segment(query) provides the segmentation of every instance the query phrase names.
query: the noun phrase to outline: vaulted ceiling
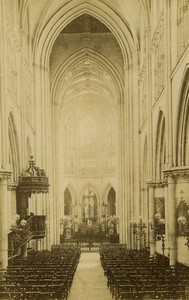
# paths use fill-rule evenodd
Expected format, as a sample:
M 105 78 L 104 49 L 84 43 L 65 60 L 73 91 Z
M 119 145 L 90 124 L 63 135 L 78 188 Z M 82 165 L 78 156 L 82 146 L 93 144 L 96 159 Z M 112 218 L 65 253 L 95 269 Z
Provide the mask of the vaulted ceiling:
M 23 8 L 24 13 L 25 13 L 28 5 L 31 26 L 30 31 L 32 36 L 34 37 L 37 28 L 40 23 L 46 21 L 52 17 L 53 14 L 54 16 L 59 9 L 60 11 L 60 7 L 66 7 L 67 4 L 73 2 L 73 5 L 77 5 L 81 3 L 94 2 L 98 2 L 99 8 L 103 3 L 109 7 L 114 11 L 120 15 L 123 19 L 130 27 L 132 31 L 136 31 L 137 35 L 140 31 L 140 21 L 141 9 L 143 9 L 146 13 L 147 18 L 150 6 L 150 0 L 116 0 L 108 1 L 110 0 L 87 1 L 75 1 L 61 0 L 63 1 L 56 0 L 50 1 L 52 0 L 20 0 L 21 4 Z
M 140 44 L 140 32 L 142 11 L 145 16 L 143 20 L 147 27 L 148 27 L 150 8 L 150 0 L 111 0 L 113 1 L 105 0 L 69 0 L 39 0 L 19 0 L 20 4 L 21 22 L 21 27 L 24 23 L 24 18 L 29 17 L 30 30 L 30 35 L 34 44 L 37 38 L 38 39 L 45 27 L 49 24 L 53 27 L 55 24 L 63 29 L 69 24 L 71 20 L 68 20 L 67 13 L 68 11 L 72 11 L 73 18 L 77 24 L 79 29 L 80 16 L 84 11 L 90 13 L 91 7 L 97 16 L 98 14 L 98 20 L 104 21 L 107 16 L 107 25 L 112 25 L 108 23 L 108 17 L 117 20 L 113 17 L 119 16 L 120 20 L 117 25 L 121 28 L 125 24 L 129 32 L 123 32 L 128 36 L 130 34 L 136 43 Z M 112 31 L 110 27 L 106 26 L 108 30 Z M 64 23 L 63 25 L 61 15 L 63 16 Z M 68 25 L 67 30 L 70 29 Z M 105 12 L 106 16 L 102 13 Z M 101 30 L 103 25 L 102 23 Z
M 123 98 L 125 79 L 125 72 L 132 63 L 138 61 L 138 55 L 140 48 L 141 20 L 148 26 L 150 5 L 148 0 L 51 0 L 20 0 L 21 24 L 28 17 L 29 33 L 32 43 L 32 50 L 34 63 L 43 67 L 48 73 L 51 100 L 58 108 L 59 140 L 62 145 L 60 156 L 64 155 L 64 172 L 68 175 L 76 174 L 76 165 L 80 166 L 82 175 L 98 175 L 97 168 L 100 161 L 101 174 L 115 175 L 117 146 L 119 105 Z M 94 166 L 85 170 L 82 169 L 84 161 L 90 162 Z M 97 144 L 101 146 L 94 149 L 92 137 L 98 134 Z M 84 149 L 77 150 L 80 140 L 84 141 Z M 76 152 L 78 159 L 75 163 Z M 115 142 L 112 147 L 112 139 Z
M 140 50 L 141 17 L 143 14 L 143 22 L 147 24 L 149 22 L 150 0 L 75 0 L 20 0 L 21 25 L 26 16 L 28 18 L 29 28 L 29 33 L 32 42 L 33 56 L 35 63 L 43 66 L 49 70 L 49 77 L 52 96 L 53 101 L 60 104 L 60 108 L 76 96 L 79 97 L 87 93 L 99 96 L 114 105 L 119 102 L 122 96 L 124 77 L 124 71 L 133 61 L 133 56 Z

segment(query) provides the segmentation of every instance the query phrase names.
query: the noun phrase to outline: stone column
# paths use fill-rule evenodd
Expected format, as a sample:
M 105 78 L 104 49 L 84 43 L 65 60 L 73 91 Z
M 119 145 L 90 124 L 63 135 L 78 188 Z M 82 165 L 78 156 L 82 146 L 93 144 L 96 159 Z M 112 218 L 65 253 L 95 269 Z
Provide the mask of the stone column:
M 185 170 L 182 168 L 177 167 L 166 170 L 164 170 L 164 175 L 167 180 L 168 184 L 168 189 L 167 193 L 168 199 L 167 198 L 168 204 L 167 203 L 168 215 L 168 237 L 169 241 L 170 257 L 170 266 L 174 268 L 177 262 L 177 214 L 176 205 L 177 207 L 176 198 L 176 188 L 177 180 L 181 177 L 182 177 Z
M 168 195 L 168 184 L 169 183 L 165 182 L 164 189 L 165 206 L 165 252 L 167 256 L 169 253 L 169 212 Z
M 125 213 L 125 207 L 126 203 L 125 198 L 125 174 L 123 166 L 125 165 L 125 155 L 124 126 L 124 104 L 120 99 L 118 112 L 119 114 L 119 142 L 120 140 L 119 147 L 119 152 L 120 156 L 119 165 L 119 188 L 118 192 L 119 202 L 119 210 L 118 214 L 119 220 L 119 232 L 120 242 L 122 243 L 126 243 L 126 235 L 125 237 L 126 229 L 127 217 Z
M 150 256 L 154 256 L 155 254 L 156 248 L 155 235 L 153 226 L 154 224 L 155 209 L 154 192 L 154 185 L 152 183 L 148 183 L 149 190 L 148 188 L 149 196 L 149 220 L 153 223 L 150 223 L 150 227 L 151 226 L 149 230 L 150 230 Z
M 169 220 L 169 238 L 170 256 L 170 266 L 174 266 L 176 265 L 177 257 L 177 251 L 176 238 L 177 228 L 176 209 L 175 188 L 175 182 L 174 177 L 170 176 L 168 176 L 168 202 Z
M 7 215 L 8 215 L 7 211 L 8 207 L 7 203 L 8 199 L 8 180 L 10 179 L 11 173 L 12 172 L 8 171 L 0 170 L 0 267 L 1 269 L 5 269 L 7 267 L 8 263 L 8 222 Z

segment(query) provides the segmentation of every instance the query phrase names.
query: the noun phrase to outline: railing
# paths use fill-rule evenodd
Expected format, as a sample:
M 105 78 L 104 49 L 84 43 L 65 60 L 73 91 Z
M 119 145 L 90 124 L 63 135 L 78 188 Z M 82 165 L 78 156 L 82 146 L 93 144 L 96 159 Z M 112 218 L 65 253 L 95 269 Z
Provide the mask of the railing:
M 9 258 L 15 255 L 17 252 L 21 247 L 32 239 L 39 239 L 44 238 L 46 234 L 45 225 L 45 217 L 47 216 L 41 215 L 39 216 L 31 216 L 27 218 L 26 219 L 27 222 L 25 226 L 18 225 L 16 228 L 12 229 L 10 233 L 8 235 L 8 256 Z
M 19 248 L 20 248 L 32 238 L 32 233 L 30 229 L 31 219 L 32 221 L 32 216 L 27 219 L 27 222 L 25 226 L 19 225 L 15 228 L 11 230 L 11 231 L 8 235 L 8 257 L 15 255 Z

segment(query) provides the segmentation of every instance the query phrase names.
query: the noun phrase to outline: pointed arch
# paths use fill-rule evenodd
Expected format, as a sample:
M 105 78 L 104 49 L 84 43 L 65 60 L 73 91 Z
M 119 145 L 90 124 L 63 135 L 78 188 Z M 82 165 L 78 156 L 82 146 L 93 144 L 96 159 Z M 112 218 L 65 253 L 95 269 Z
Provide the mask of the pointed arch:
M 98 219 L 99 215 L 99 204 L 98 206 L 99 201 L 98 201 L 99 199 L 97 195 L 96 190 L 90 183 L 89 185 L 85 185 L 85 187 L 82 192 L 81 197 L 80 203 L 81 207 L 82 219 L 85 224 L 89 218 L 90 219 L 91 219 L 96 223 Z
M 72 214 L 72 202 L 73 204 L 72 197 L 70 191 L 68 187 L 66 187 L 64 191 L 64 215 L 71 216 Z
M 179 166 L 184 166 L 189 165 L 189 65 L 187 65 L 187 67 L 185 71 L 181 85 L 180 96 L 179 96 L 178 117 L 177 131 L 176 138 L 176 165 Z
M 113 216 L 116 215 L 116 192 L 114 188 L 112 187 L 111 187 L 108 193 L 107 200 L 108 207 L 107 208 L 108 214 Z
M 72 0 L 59 6 L 59 10 L 57 7 L 55 12 L 54 10 L 49 18 L 45 18 L 45 12 L 37 29 L 34 40 L 33 49 L 35 55 L 35 59 L 36 63 L 44 66 L 48 66 L 49 57 L 54 43 L 57 37 L 64 28 L 67 25 L 76 18 L 84 14 L 88 14 L 95 18 L 106 25 L 114 35 L 117 40 L 123 54 L 125 64 L 131 62 L 131 58 L 136 55 L 139 48 L 137 34 L 135 30 L 131 24 L 132 23 L 129 16 L 127 16 L 130 21 L 130 24 L 124 19 L 109 5 L 103 2 L 101 2 L 99 6 L 99 1 L 95 0 L 91 2 L 87 0 L 78 2 L 78 0 Z
M 157 124 L 156 137 L 156 143 L 155 147 L 156 151 L 155 156 L 155 178 L 158 180 L 163 179 L 163 166 L 165 162 L 166 151 L 165 134 L 165 118 L 162 110 L 160 110 Z
M 71 194 L 73 204 L 76 204 L 77 199 L 76 194 L 76 192 L 74 186 L 70 183 L 68 183 L 66 187 L 68 188 Z
M 89 182 L 85 184 L 81 190 L 79 200 L 80 198 L 80 204 L 81 204 L 83 193 L 84 195 L 85 190 L 90 189 L 94 191 L 97 197 L 97 201 L 99 201 L 99 194 L 98 194 L 96 186 L 94 185 L 90 182 Z
M 69 57 L 67 59 L 60 67 L 57 71 L 54 78 L 51 89 L 52 99 L 53 103 L 54 102 L 61 97 L 60 90 L 60 89 L 62 85 L 62 77 L 66 75 L 65 74 L 69 72 L 86 57 L 92 61 L 98 66 L 103 69 L 109 74 L 113 81 L 115 86 L 117 97 L 117 99 L 122 99 L 123 87 L 123 79 L 121 75 L 115 66 L 103 55 L 97 51 L 89 48 L 83 47 L 85 48 L 81 49 L 73 54 Z
M 102 202 L 103 200 L 104 204 L 107 204 L 107 200 L 108 196 L 109 193 L 111 188 L 114 188 L 115 191 L 115 189 L 111 183 L 110 182 L 105 186 L 102 196 Z

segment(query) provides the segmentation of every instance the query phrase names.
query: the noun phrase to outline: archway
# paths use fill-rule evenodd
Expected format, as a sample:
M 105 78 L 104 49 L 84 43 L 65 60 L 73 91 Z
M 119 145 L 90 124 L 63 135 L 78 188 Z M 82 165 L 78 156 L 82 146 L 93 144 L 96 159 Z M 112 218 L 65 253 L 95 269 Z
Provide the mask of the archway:
M 113 187 L 111 187 L 110 191 L 109 191 L 107 199 L 108 209 L 108 214 L 113 216 L 116 215 L 116 195 L 115 191 Z
M 187 166 L 189 163 L 189 154 L 188 156 L 189 150 L 189 144 L 188 140 L 189 134 L 189 68 L 187 68 L 183 77 L 183 82 L 181 87 L 179 103 L 178 112 L 178 120 L 176 138 L 176 150 L 175 148 L 176 156 L 176 165 L 179 166 Z
M 95 191 L 89 188 L 87 188 L 84 192 L 82 196 L 82 218 L 83 222 L 88 224 L 91 220 L 92 223 L 96 223 L 98 218 L 98 212 L 97 201 L 97 197 Z
M 64 215 L 67 216 L 71 216 L 72 214 L 72 197 L 69 189 L 67 187 L 64 192 Z
M 59 184 L 61 175 L 66 176 L 63 181 L 72 183 L 78 196 L 83 185 L 89 180 L 102 191 L 106 183 L 110 180 L 115 186 L 117 181 L 119 184 L 117 191 L 125 195 L 124 190 L 123 180 L 118 181 L 118 178 L 113 178 L 112 173 L 121 178 L 127 176 L 122 173 L 120 166 L 124 165 L 125 157 L 125 152 L 121 144 L 125 129 L 124 123 L 127 116 L 121 113 L 124 100 L 132 82 L 132 72 L 126 71 L 134 65 L 138 55 L 138 44 L 134 28 L 130 23 L 117 16 L 114 10 L 109 6 L 102 3 L 99 5 L 95 0 L 93 4 L 89 1 L 70 1 L 67 5 L 62 6 L 49 17 L 44 20 L 42 17 L 40 25 L 37 29 L 33 45 L 35 66 L 36 66 L 36 76 L 40 75 L 41 81 L 38 81 L 39 89 L 36 85 L 36 90 L 43 90 L 42 95 L 47 95 L 42 100 L 44 104 L 51 105 L 50 110 L 52 109 L 52 122 L 55 126 L 51 134 L 53 142 L 51 151 L 56 154 L 52 156 L 52 164 L 50 167 L 50 172 L 54 165 L 58 167 L 60 176 L 57 176 L 54 181 L 56 188 L 52 189 L 52 196 L 56 202 L 51 205 L 58 207 L 59 195 L 63 194 L 62 186 Z M 86 113 L 96 110 L 94 115 L 98 117 L 97 124 L 101 124 L 100 132 L 104 135 L 104 129 L 101 120 L 106 112 L 107 124 L 112 126 L 113 130 L 120 128 L 120 132 L 116 132 L 115 149 L 112 149 L 111 143 L 113 140 L 109 133 L 108 144 L 104 145 L 104 150 L 100 153 L 94 151 L 86 152 L 78 150 L 74 147 L 71 149 L 66 149 L 62 132 L 63 125 L 72 132 L 78 136 L 77 132 L 74 127 L 77 122 L 77 117 L 81 115 L 81 109 Z M 76 40 L 76 36 L 67 40 L 65 35 L 70 34 L 66 32 L 70 27 L 72 22 L 78 18 L 82 17 L 87 14 L 89 19 L 96 19 L 95 24 L 101 23 L 105 31 L 99 40 L 93 46 L 94 40 L 100 35 L 100 31 L 92 37 L 86 25 L 84 34 L 77 36 L 78 41 L 72 49 L 72 42 Z M 66 127 L 64 121 L 72 104 L 74 108 L 74 121 L 72 127 L 68 126 Z M 127 87 L 122 84 L 125 78 L 127 72 L 128 74 Z M 44 83 L 48 77 L 50 89 L 47 89 Z M 107 114 L 107 109 L 113 110 L 115 116 Z M 56 48 L 56 43 L 62 39 L 63 43 Z M 77 180 L 79 171 L 81 173 L 80 182 Z M 37 69 L 37 65 L 42 65 L 44 69 Z M 105 41 L 106 31 L 109 42 Z M 60 144 L 62 145 L 62 149 L 57 153 Z M 111 134 L 110 126 L 107 126 L 107 136 L 108 134 L 108 127 Z M 101 149 L 102 139 L 98 148 Z M 110 44 L 105 52 L 105 46 Z M 104 183 L 100 176 L 105 178 Z M 57 227 L 55 223 L 54 227 L 56 232 Z M 60 72 L 66 68 L 66 72 Z M 126 203 L 123 198 L 123 206 Z M 77 112 L 76 103 L 79 107 Z M 82 57 L 76 55 L 81 53 Z M 79 44 L 78 48 L 74 47 Z M 74 180 L 75 173 L 77 176 Z M 63 59 L 60 55 L 64 55 Z M 54 60 L 58 57 L 58 61 Z M 97 173 L 100 173 L 99 178 Z M 114 53 L 115 48 L 117 52 Z

